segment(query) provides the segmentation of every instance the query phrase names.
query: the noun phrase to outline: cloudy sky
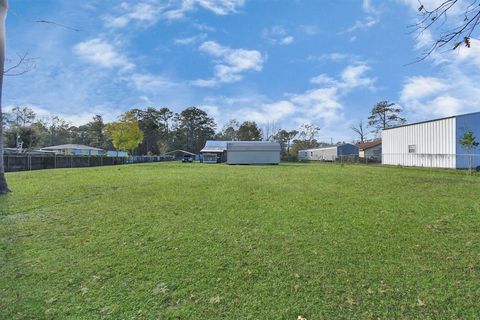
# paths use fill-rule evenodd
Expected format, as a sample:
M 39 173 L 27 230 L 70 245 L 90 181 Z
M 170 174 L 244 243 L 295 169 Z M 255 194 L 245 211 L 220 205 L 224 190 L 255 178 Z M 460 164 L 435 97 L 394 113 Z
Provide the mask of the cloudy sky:
M 361 119 L 365 120 L 371 107 L 380 100 L 389 100 L 401 106 L 410 122 L 480 110 L 477 101 L 480 96 L 480 48 L 475 40 L 470 49 L 433 55 L 425 61 L 412 64 L 432 38 L 429 32 L 418 38 L 408 27 L 416 20 L 418 0 L 354 0 L 332 1 L 302 0 L 44 0 L 10 0 L 10 12 L 8 18 L 8 57 L 14 59 L 16 55 L 28 52 L 30 57 L 35 58 L 35 68 L 25 75 L 6 78 L 5 93 L 5 106 L 23 105 L 32 107 L 41 115 L 58 114 L 74 124 L 86 122 L 95 114 L 101 114 L 108 122 L 132 107 L 165 106 L 177 111 L 189 106 L 199 106 L 215 117 L 219 126 L 229 119 L 253 120 L 263 125 L 275 122 L 277 127 L 295 128 L 304 122 L 319 125 L 323 139 L 348 140 L 354 136 L 349 127 Z M 78 30 L 32 22 L 43 18 Z

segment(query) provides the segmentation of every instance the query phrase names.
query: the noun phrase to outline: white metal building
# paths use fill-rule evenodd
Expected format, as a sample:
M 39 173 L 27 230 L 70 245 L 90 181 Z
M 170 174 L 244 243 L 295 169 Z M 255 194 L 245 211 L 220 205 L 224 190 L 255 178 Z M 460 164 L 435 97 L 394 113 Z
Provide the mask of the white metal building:
M 382 164 L 394 165 L 447 168 L 466 168 L 468 165 L 468 151 L 463 148 L 459 142 L 462 136 L 466 131 L 471 130 L 477 138 L 480 138 L 480 112 L 462 115 L 416 123 L 385 129 L 382 133 Z M 473 157 L 474 161 L 473 166 L 480 166 L 480 152 L 477 148 Z

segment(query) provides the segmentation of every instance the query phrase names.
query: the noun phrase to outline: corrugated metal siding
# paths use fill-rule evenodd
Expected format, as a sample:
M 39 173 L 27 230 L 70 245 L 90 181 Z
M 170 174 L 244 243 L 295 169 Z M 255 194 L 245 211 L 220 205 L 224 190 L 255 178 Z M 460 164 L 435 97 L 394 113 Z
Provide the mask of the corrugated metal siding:
M 456 142 L 455 125 L 456 121 L 454 117 L 450 118 L 416 124 L 385 130 L 382 133 L 382 163 L 389 165 L 415 166 L 447 168 L 456 168 Z M 409 153 L 409 146 L 415 146 L 415 153 Z
M 456 141 L 457 163 L 457 168 L 461 169 L 465 169 L 469 167 L 469 151 L 461 146 L 460 141 L 462 137 L 468 130 L 472 131 L 477 141 L 480 141 L 480 112 L 476 113 L 458 116 L 456 123 Z M 475 148 L 477 149 L 472 150 L 472 167 L 474 168 L 480 165 L 480 148 Z
M 230 164 L 276 164 L 280 163 L 280 151 L 237 151 L 227 150 L 227 163 Z

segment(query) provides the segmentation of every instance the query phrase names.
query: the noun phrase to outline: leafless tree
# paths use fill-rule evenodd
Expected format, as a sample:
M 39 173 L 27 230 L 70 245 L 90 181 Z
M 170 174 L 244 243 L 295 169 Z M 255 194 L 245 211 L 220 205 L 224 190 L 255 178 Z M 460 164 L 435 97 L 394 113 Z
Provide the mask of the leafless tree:
M 29 71 L 34 67 L 33 63 L 35 59 L 29 58 L 27 52 L 23 55 L 18 55 L 18 60 L 11 66 L 5 69 L 5 64 L 6 60 L 5 56 L 6 46 L 6 20 L 8 8 L 8 0 L 0 0 L 0 195 L 8 193 L 10 191 L 7 184 L 5 173 L 3 151 L 3 124 L 4 122 L 2 109 L 3 85 L 4 76 L 17 76 L 22 75 Z M 35 23 L 49 24 L 75 31 L 80 31 L 80 30 L 48 20 L 41 20 L 29 21 L 23 18 L 22 19 Z
M 3 122 L 2 103 L 3 81 L 5 70 L 5 58 L 6 36 L 6 18 L 8 6 L 8 0 L 0 0 L 0 194 L 5 194 L 10 191 L 8 187 L 6 179 L 4 170 L 3 147 Z
M 366 135 L 367 135 L 363 121 L 362 119 L 357 126 L 353 125 L 350 128 L 357 134 L 360 141 L 360 143 L 364 143 L 366 139 Z
M 425 60 L 431 54 L 436 51 L 443 50 L 456 49 L 463 45 L 469 49 L 471 45 L 471 39 L 474 39 L 476 29 L 480 21 L 480 0 L 469 0 L 464 7 L 465 1 L 453 0 L 445 0 L 435 7 L 430 8 L 425 5 L 419 0 L 419 5 L 418 10 L 419 14 L 419 18 L 418 22 L 411 26 L 420 37 L 426 31 L 438 27 L 439 31 L 438 35 L 430 47 L 426 49 L 422 55 L 417 61 Z M 460 9 L 462 19 L 458 23 L 448 19 L 448 14 L 457 9 Z

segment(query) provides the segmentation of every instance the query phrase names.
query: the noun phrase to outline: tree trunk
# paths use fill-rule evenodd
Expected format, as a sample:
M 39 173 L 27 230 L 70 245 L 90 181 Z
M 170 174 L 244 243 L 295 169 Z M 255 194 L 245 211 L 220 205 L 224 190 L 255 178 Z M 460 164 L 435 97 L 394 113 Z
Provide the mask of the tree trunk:
M 3 148 L 3 122 L 2 103 L 2 99 L 4 71 L 5 57 L 6 35 L 6 24 L 5 26 L 8 4 L 8 0 L 0 0 L 0 194 L 5 194 L 9 192 L 9 191 L 5 175 L 4 165 Z

